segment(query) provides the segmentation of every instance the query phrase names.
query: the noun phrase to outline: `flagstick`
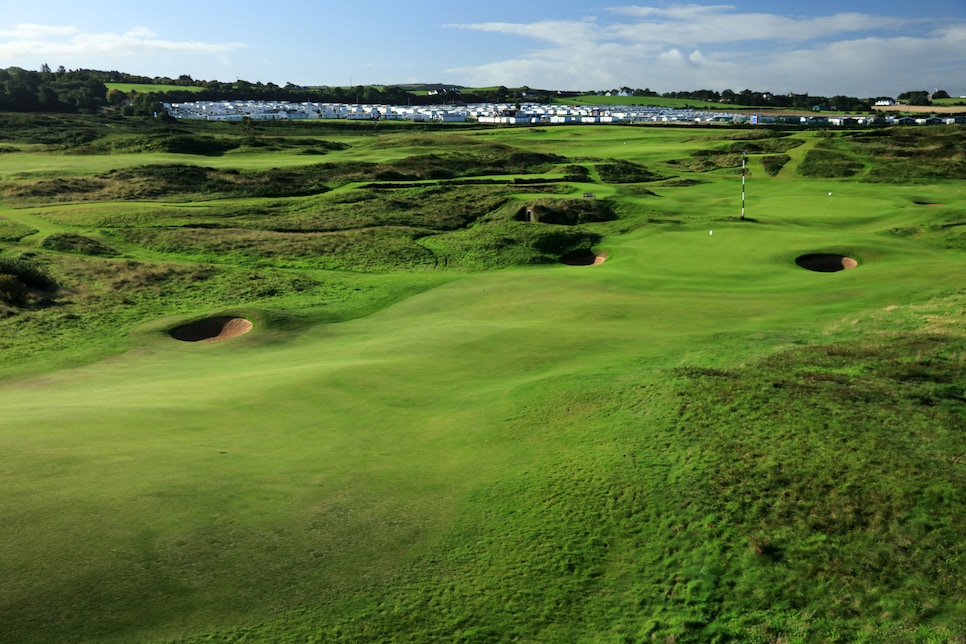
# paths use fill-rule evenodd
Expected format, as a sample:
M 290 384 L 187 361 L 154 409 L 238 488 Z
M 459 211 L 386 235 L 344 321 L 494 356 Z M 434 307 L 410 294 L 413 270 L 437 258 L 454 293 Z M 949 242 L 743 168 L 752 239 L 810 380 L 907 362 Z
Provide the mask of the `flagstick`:
M 741 205 L 741 214 L 740 219 L 744 221 L 745 215 L 745 178 L 746 158 L 746 154 L 744 151 L 742 154 L 742 182 Z

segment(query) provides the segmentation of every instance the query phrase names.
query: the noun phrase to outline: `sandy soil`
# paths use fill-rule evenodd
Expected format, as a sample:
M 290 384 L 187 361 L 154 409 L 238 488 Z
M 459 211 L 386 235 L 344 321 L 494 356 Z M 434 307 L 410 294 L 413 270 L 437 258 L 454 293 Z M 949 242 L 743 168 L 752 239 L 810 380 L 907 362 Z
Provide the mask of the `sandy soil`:
M 567 265 L 574 266 L 594 266 L 599 265 L 605 262 L 607 258 L 607 253 L 595 253 L 597 254 L 586 253 L 588 254 L 576 255 L 563 259 L 562 262 Z
M 225 340 L 239 336 L 249 332 L 252 328 L 252 324 L 248 319 L 237 317 L 219 317 L 202 320 L 177 327 L 170 332 L 171 336 L 178 340 L 188 342 L 205 342 Z
M 924 113 L 951 114 L 955 114 L 966 113 L 966 105 L 950 106 L 923 106 L 901 105 L 899 106 L 872 106 L 876 111 L 891 112 Z
M 858 262 L 853 258 L 846 256 L 834 254 L 820 253 L 799 256 L 795 262 L 801 267 L 811 271 L 820 272 L 835 272 L 843 270 L 850 270 L 858 267 Z

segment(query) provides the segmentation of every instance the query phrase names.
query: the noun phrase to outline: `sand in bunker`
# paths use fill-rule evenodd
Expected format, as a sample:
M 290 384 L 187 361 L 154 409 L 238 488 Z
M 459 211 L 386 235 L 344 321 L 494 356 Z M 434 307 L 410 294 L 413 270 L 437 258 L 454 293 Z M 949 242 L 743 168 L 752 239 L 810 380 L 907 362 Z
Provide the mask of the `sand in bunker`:
M 203 342 L 224 340 L 240 336 L 250 331 L 253 325 L 248 319 L 237 317 L 217 317 L 202 320 L 177 327 L 170 332 L 171 336 L 178 340 L 188 342 Z
M 564 264 L 572 266 L 594 266 L 599 265 L 605 262 L 607 258 L 607 253 L 594 253 L 590 251 L 586 251 L 576 253 L 566 256 L 560 260 Z
M 857 267 L 858 263 L 855 259 L 843 255 L 830 253 L 812 253 L 797 257 L 795 261 L 797 265 L 808 270 L 816 272 L 834 272 L 853 269 Z

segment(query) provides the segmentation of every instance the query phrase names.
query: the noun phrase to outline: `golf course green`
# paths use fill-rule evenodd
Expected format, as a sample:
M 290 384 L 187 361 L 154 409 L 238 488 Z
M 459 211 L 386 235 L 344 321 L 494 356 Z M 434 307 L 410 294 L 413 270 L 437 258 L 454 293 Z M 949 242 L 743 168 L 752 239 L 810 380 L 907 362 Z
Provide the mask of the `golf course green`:
M 88 117 L 52 122 L 1 115 L 0 151 L 0 642 L 333 642 L 337 641 L 740 642 L 958 642 L 966 629 L 966 135 L 955 126 L 842 132 L 630 126 L 488 128 L 413 125 L 162 123 Z M 745 219 L 741 219 L 742 153 L 747 153 Z M 52 134 L 69 129 L 87 134 L 62 141 Z

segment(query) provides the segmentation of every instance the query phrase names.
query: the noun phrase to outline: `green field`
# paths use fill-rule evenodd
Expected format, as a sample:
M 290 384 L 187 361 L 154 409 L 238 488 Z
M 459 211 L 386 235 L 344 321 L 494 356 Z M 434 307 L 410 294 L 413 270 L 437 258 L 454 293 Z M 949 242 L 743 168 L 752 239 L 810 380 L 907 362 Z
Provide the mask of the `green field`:
M 668 98 L 657 96 L 616 96 L 583 95 L 575 97 L 557 98 L 555 102 L 565 104 L 596 105 L 606 105 L 651 106 L 670 108 L 682 108 L 689 107 L 699 109 L 752 109 L 752 107 L 733 104 L 691 99 L 684 99 Z
M 116 89 L 125 93 L 141 93 L 145 94 L 150 93 L 177 92 L 187 91 L 188 92 L 200 92 L 205 90 L 203 86 L 159 84 L 139 83 L 106 82 L 105 85 L 108 89 Z
M 946 99 L 933 99 L 931 104 L 942 106 L 966 106 L 966 98 L 962 97 L 951 97 Z
M 966 630 L 966 167 L 966 133 L 955 127 L 835 132 L 609 126 L 496 129 L 408 125 L 152 123 L 78 116 L 76 121 L 0 115 L 0 549 L 0 640 L 15 642 L 329 642 L 333 641 L 748 642 L 957 642 Z M 178 342 L 170 331 L 209 316 L 251 320 L 250 333 L 216 342 Z M 855 259 L 854 269 L 823 272 L 801 267 L 814 254 Z M 742 153 L 747 153 L 746 218 L 740 219 Z

